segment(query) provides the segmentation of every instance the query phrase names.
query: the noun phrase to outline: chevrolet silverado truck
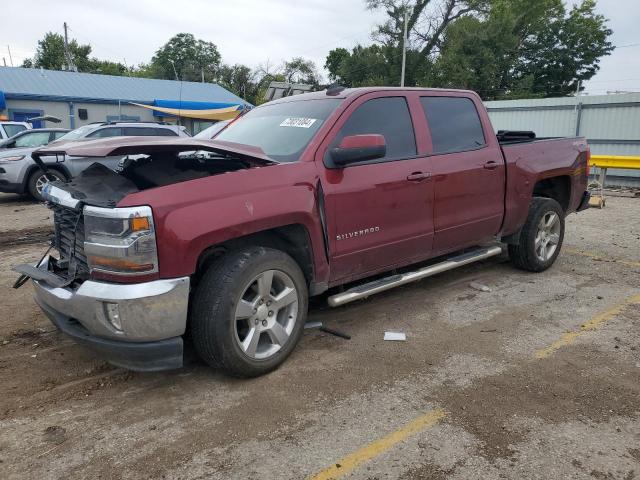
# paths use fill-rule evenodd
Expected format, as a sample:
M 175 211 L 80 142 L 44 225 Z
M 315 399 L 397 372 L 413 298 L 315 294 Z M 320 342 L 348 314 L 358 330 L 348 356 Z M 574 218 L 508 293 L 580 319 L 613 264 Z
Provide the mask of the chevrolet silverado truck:
M 97 162 L 69 182 L 51 182 L 42 193 L 53 212 L 55 228 L 51 246 L 55 251 L 35 263 L 14 268 L 23 275 L 18 284 L 32 278 L 36 302 L 59 329 L 106 357 L 113 364 L 136 370 L 175 369 L 183 364 L 184 339 L 189 339 L 203 361 L 231 375 L 249 377 L 266 373 L 284 362 L 302 335 L 310 297 L 325 294 L 330 305 L 336 307 L 415 280 L 500 254 L 505 243 L 514 266 L 537 273 L 550 267 L 559 254 L 565 230 L 565 216 L 588 207 L 587 181 L 589 149 L 584 138 L 538 139 L 532 132 L 495 132 L 479 96 L 471 91 L 406 88 L 333 88 L 326 91 L 282 98 L 251 110 L 211 140 L 188 139 L 118 138 L 57 145 L 34 152 L 33 160 L 46 170 L 40 159 L 46 155 L 93 157 L 126 156 L 115 172 Z M 184 155 L 192 151 L 208 152 L 207 156 Z

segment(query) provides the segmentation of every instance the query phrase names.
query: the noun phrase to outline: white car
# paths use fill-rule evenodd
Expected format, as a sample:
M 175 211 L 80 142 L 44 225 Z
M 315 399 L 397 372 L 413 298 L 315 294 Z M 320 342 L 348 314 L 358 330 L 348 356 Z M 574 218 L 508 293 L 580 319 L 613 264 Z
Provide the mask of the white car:
M 48 182 L 60 180 L 65 181 L 70 179 L 97 161 L 112 169 L 116 169 L 122 157 L 109 157 L 101 159 L 73 157 L 65 158 L 46 157 L 42 159 L 48 168 L 46 172 L 39 168 L 30 155 L 37 149 L 32 147 L 8 149 L 0 152 L 0 192 L 15 193 L 22 194 L 27 193 L 37 200 L 42 201 L 42 189 Z M 141 136 L 184 137 L 188 136 L 182 127 L 168 124 L 148 122 L 103 122 L 80 127 L 67 133 L 49 145 L 53 145 L 59 142 L 80 141 L 121 136 Z
M 32 125 L 28 123 L 24 122 L 6 121 L 0 121 L 0 141 L 11 137 L 22 131 L 31 129 Z

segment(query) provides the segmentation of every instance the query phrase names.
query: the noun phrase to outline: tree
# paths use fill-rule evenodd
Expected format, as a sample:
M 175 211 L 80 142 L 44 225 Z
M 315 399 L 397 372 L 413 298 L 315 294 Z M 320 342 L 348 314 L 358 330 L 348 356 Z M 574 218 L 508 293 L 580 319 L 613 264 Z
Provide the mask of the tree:
M 426 57 L 432 54 L 439 42 L 444 31 L 451 22 L 468 14 L 481 11 L 486 8 L 486 0 L 416 0 L 412 1 L 402 0 L 366 0 L 367 7 L 372 10 L 384 10 L 389 18 L 382 24 L 378 26 L 373 36 L 375 40 L 385 45 L 398 47 L 402 45 L 405 12 L 407 16 L 407 24 L 408 38 L 414 49 L 419 51 L 422 56 Z
M 523 0 L 493 0 L 489 13 L 483 18 L 461 18 L 452 23 L 445 32 L 440 55 L 431 70 L 421 82 L 425 84 L 442 87 L 469 88 L 477 91 L 486 99 L 555 96 L 572 94 L 576 90 L 578 82 L 589 79 L 598 71 L 599 58 L 610 53 L 613 48 L 607 39 L 612 32 L 606 26 L 606 19 L 594 12 L 595 4 L 594 0 L 584 0 L 581 4 L 574 6 L 568 14 L 561 0 L 541 0 L 534 2 Z
M 314 63 L 301 57 L 294 57 L 289 61 L 284 63 L 282 74 L 283 74 L 287 83 L 298 83 L 314 85 L 318 85 L 320 80 Z
M 38 44 L 35 56 L 33 60 L 25 60 L 22 66 L 28 68 L 33 67 L 54 70 L 62 70 L 67 63 L 64 50 L 64 37 L 58 33 L 48 32 Z M 86 71 L 90 70 L 90 61 L 89 56 L 92 50 L 90 45 L 79 45 L 76 40 L 72 39 L 69 43 L 69 49 L 74 62 L 79 71 Z
M 215 44 L 198 39 L 188 33 L 179 33 L 173 37 L 164 45 L 158 49 L 153 57 L 149 66 L 144 66 L 145 72 L 152 74 L 155 78 L 176 79 L 191 81 L 213 81 L 220 64 L 221 57 Z
M 516 78 L 532 78 L 532 89 L 537 92 L 543 92 L 547 95 L 567 95 L 576 91 L 578 84 L 593 77 L 599 69 L 600 58 L 611 53 L 614 48 L 608 39 L 613 31 L 606 26 L 606 19 L 601 15 L 595 13 L 596 0 L 584 0 L 579 4 L 573 6 L 567 16 L 563 8 L 559 15 L 549 18 L 539 32 L 526 38 L 523 42 L 521 52 L 521 61 L 515 69 Z

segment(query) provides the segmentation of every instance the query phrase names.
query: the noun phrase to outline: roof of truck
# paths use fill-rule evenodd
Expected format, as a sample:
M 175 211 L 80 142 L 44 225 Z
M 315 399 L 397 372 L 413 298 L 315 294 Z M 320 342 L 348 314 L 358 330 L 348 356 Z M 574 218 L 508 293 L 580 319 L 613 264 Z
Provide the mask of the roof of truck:
M 269 104 L 290 102 L 294 101 L 313 100 L 327 98 L 332 98 L 343 99 L 355 96 L 360 96 L 364 94 L 385 91 L 395 91 L 399 92 L 404 91 L 437 92 L 448 92 L 460 94 L 478 95 L 470 90 L 432 88 L 416 87 L 358 87 L 356 88 L 346 88 L 333 94 L 329 94 L 330 90 L 324 90 L 285 97 L 269 102 Z

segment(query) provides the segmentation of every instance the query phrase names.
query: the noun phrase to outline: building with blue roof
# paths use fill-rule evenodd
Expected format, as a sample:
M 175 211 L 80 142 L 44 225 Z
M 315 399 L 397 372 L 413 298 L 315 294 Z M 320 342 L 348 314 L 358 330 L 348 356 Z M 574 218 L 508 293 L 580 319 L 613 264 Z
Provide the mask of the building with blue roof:
M 217 84 L 143 78 L 13 67 L 0 67 L 0 117 L 16 121 L 27 121 L 31 118 L 41 116 L 52 116 L 62 120 L 56 126 L 73 129 L 89 123 L 121 120 L 130 121 L 163 121 L 184 124 L 191 132 L 196 133 L 210 125 L 211 121 L 173 117 L 161 112 L 132 105 L 134 103 L 179 109 L 204 110 L 237 106 L 243 108 L 250 106 L 247 102 Z M 33 121 L 34 127 L 52 126 L 43 121 Z

